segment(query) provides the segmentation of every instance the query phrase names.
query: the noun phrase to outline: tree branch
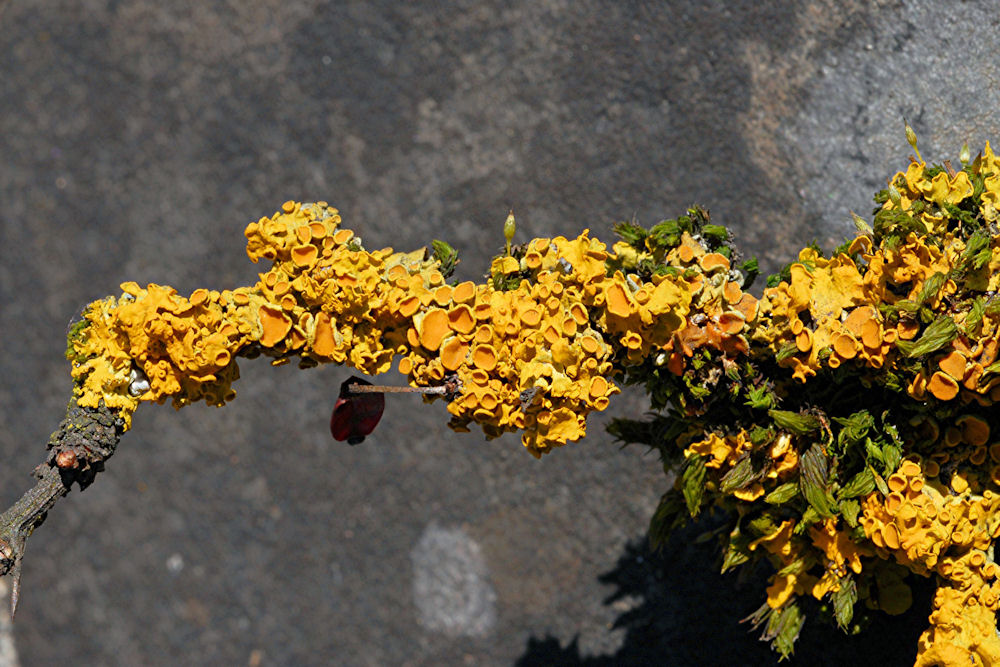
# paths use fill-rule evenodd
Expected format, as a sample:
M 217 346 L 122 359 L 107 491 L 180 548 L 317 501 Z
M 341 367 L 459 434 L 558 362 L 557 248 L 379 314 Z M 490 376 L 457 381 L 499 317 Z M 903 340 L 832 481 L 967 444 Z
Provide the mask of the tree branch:
M 114 411 L 102 406 L 96 409 L 78 406 L 74 396 L 67 407 L 67 412 L 59 427 L 48 439 L 48 458 L 33 471 L 38 482 L 7 510 L 0 517 L 0 576 L 12 574 L 11 615 L 15 614 L 19 597 L 20 577 L 27 539 L 44 521 L 48 512 L 60 498 L 68 494 L 74 481 L 82 488 L 86 488 L 104 467 L 104 462 L 114 453 L 123 431 L 124 422 Z

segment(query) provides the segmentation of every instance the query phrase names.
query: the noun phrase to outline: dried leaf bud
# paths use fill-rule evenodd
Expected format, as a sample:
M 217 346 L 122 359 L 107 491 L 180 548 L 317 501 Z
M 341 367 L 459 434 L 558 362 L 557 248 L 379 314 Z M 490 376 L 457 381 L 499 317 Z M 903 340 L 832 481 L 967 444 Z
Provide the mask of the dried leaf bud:
M 873 233 L 872 227 L 862 218 L 851 210 L 852 219 L 859 234 L 867 235 L 871 236 Z
M 510 255 L 510 247 L 516 230 L 515 219 L 512 209 L 508 215 L 504 224 L 503 231 L 506 242 L 506 251 L 507 255 Z
M 68 469 L 76 467 L 77 463 L 77 455 L 72 451 L 64 450 L 57 453 L 55 460 L 56 466 L 61 469 Z
M 918 160 L 922 162 L 923 161 L 917 146 L 917 140 L 916 133 L 906 120 L 904 118 L 905 132 L 907 141 L 914 151 Z
M 899 191 L 893 183 L 889 183 L 888 188 L 888 194 L 890 199 L 895 206 L 901 207 L 901 195 Z

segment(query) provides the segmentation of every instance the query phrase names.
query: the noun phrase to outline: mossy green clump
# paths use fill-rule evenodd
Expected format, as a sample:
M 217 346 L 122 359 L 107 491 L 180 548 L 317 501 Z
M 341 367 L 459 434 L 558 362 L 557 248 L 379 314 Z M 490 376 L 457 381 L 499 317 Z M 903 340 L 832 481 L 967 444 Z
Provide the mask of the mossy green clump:
M 82 357 L 78 354 L 77 348 L 84 336 L 89 323 L 84 318 L 72 323 L 67 334 L 67 345 L 65 353 L 66 359 L 71 362 L 75 362 L 82 361 Z

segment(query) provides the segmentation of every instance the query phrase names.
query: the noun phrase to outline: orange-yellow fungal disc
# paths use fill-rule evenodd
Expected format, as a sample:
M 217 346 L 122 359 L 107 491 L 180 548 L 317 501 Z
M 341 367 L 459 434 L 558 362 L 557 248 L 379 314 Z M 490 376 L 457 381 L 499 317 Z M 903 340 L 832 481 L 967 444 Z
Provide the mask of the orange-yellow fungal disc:
M 466 281 L 456 286 L 452 294 L 452 298 L 456 303 L 463 304 L 467 303 L 475 297 L 476 293 L 476 284 L 470 281 Z
M 911 340 L 915 338 L 920 329 L 919 323 L 914 320 L 901 318 L 899 324 L 897 325 L 898 337 L 903 340 Z
M 691 246 L 685 244 L 678 247 L 678 255 L 681 261 L 685 263 L 691 262 L 695 258 L 695 253 Z
M 857 355 L 858 349 L 858 344 L 856 339 L 850 334 L 838 334 L 833 340 L 833 345 L 834 349 L 839 356 L 844 359 L 852 359 Z
M 707 272 L 710 272 L 717 269 L 728 271 L 730 266 L 729 259 L 721 254 L 712 252 L 714 253 L 707 253 L 700 258 L 699 263 L 702 269 Z
M 272 347 L 284 339 L 291 329 L 292 322 L 288 315 L 271 305 L 265 304 L 260 307 L 258 311 L 258 316 L 261 329 L 260 342 L 266 347 Z
M 433 293 L 433 299 L 435 304 L 442 307 L 447 307 L 452 300 L 453 288 L 449 285 L 443 285 L 436 288 Z
M 797 349 L 801 352 L 808 352 L 812 346 L 812 338 L 811 333 L 808 329 L 804 329 L 795 337 Z
M 472 360 L 476 367 L 487 372 L 491 371 L 496 367 L 497 361 L 497 356 L 493 348 L 488 345 L 477 345 L 473 350 Z
M 951 377 L 939 371 L 933 374 L 927 384 L 927 388 L 930 393 L 940 400 L 946 401 L 955 398 L 959 391 L 959 387 L 956 381 Z
M 196 307 L 205 305 L 209 301 L 210 293 L 207 289 L 198 289 L 194 291 L 189 299 L 191 305 Z
M 443 310 L 439 308 L 432 308 L 424 313 L 424 316 L 418 321 L 418 332 L 421 345 L 429 350 L 434 351 L 438 349 L 442 341 L 449 331 L 449 319 L 447 313 Z
M 421 302 L 418 296 L 409 296 L 399 303 L 398 313 L 405 318 L 409 318 L 417 313 L 421 306 Z
M 723 294 L 728 304 L 735 304 L 739 302 L 743 294 L 739 284 L 731 281 L 726 283 Z
M 745 293 L 735 305 L 736 310 L 742 314 L 746 322 L 753 322 L 757 317 L 759 303 L 757 299 L 748 293 Z
M 719 316 L 719 324 L 722 331 L 727 334 L 732 335 L 740 333 L 746 324 L 744 316 L 741 313 L 729 311 L 724 313 Z
M 966 359 L 959 351 L 952 351 L 941 359 L 938 363 L 940 370 L 944 372 L 955 380 L 960 380 L 964 377 L 966 368 Z
M 861 336 L 862 343 L 868 348 L 876 348 L 880 347 L 883 341 L 883 333 L 880 325 L 878 321 L 874 319 L 869 319 L 862 325 Z
M 449 326 L 456 332 L 460 334 L 468 334 L 472 333 L 476 325 L 476 320 L 470 308 L 466 305 L 462 304 L 452 308 L 448 312 L 448 318 Z
M 631 301 L 623 285 L 616 282 L 609 287 L 606 294 L 606 300 L 608 313 L 617 317 L 626 318 L 630 316 L 632 312 Z
M 542 317 L 540 310 L 536 307 L 524 308 L 520 313 L 521 322 L 527 327 L 534 328 L 540 324 Z
M 291 252 L 292 261 L 299 267 L 309 267 L 314 264 L 319 254 L 319 249 L 313 244 L 294 246 Z
M 461 368 L 465 362 L 469 350 L 469 346 L 456 337 L 452 337 L 441 347 L 441 362 L 443 367 L 450 371 L 455 371 Z
M 337 349 L 337 346 L 330 317 L 328 313 L 322 312 L 315 318 L 314 337 L 312 347 L 314 353 L 320 357 L 329 358 L 333 356 Z

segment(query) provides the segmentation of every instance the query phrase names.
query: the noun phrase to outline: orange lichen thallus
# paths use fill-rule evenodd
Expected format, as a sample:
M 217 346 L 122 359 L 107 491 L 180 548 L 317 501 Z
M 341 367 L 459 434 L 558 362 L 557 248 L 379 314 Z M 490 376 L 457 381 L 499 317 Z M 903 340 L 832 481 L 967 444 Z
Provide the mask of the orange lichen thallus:
M 248 256 L 272 262 L 254 286 L 221 291 L 198 290 L 187 299 L 166 287 L 125 285 L 123 297 L 93 303 L 86 312 L 88 326 L 75 345 L 75 376 L 82 405 L 96 405 L 100 400 L 130 416 L 140 400 L 171 400 L 178 407 L 203 398 L 218 406 L 233 396 L 231 384 L 238 376 L 236 356 L 260 351 L 282 364 L 295 354 L 306 365 L 324 362 L 347 363 L 368 374 L 384 372 L 398 355 L 400 369 L 415 386 L 441 385 L 447 375 L 457 376 L 461 390 L 448 404 L 453 429 L 462 430 L 476 422 L 490 438 L 507 431 L 522 431 L 525 448 L 537 455 L 584 435 L 586 414 L 607 407 L 610 396 L 618 392 L 613 361 L 621 354 L 626 363 L 637 363 L 654 351 L 668 355 L 670 370 L 679 374 L 695 349 L 705 346 L 740 355 L 748 350 L 744 333 L 756 314 L 756 301 L 728 279 L 729 261 L 686 236 L 683 254 L 694 264 L 685 277 L 657 274 L 646 280 L 618 271 L 608 274 L 606 245 L 587 236 L 533 240 L 519 257 L 501 256 L 493 264 L 494 276 L 520 276 L 512 289 L 475 283 L 446 284 L 437 260 L 424 252 L 366 251 L 352 231 L 341 229 L 338 211 L 324 204 L 285 203 L 281 211 L 247 226 Z M 708 315 L 707 335 L 686 320 L 696 299 L 698 312 Z M 128 391 L 137 372 L 148 378 L 149 388 L 135 396 Z
M 455 386 L 446 396 L 451 428 L 481 427 L 488 438 L 519 431 L 525 448 L 536 456 L 584 436 L 588 414 L 605 409 L 623 379 L 645 384 L 657 408 L 670 405 L 669 427 L 617 432 L 648 439 L 667 462 L 684 460 L 676 491 L 684 500 L 660 508 L 686 507 L 693 515 L 706 502 L 722 507 L 735 517 L 727 564 L 766 555 L 776 566 L 763 614 L 788 631 L 781 649 L 787 653 L 801 621 L 794 603 L 799 594 L 832 600 L 845 629 L 858 601 L 894 613 L 910 606 L 905 572 L 939 578 L 931 628 L 921 637 L 917 665 L 995 664 L 1000 658 L 994 623 L 1000 595 L 992 543 L 1000 533 L 1000 451 L 992 405 L 1000 399 L 1000 251 L 1000 161 L 988 146 L 962 168 L 927 166 L 919 156 L 889 180 L 872 223 L 857 219 L 858 236 L 827 257 L 811 246 L 771 282 L 759 300 L 747 292 L 728 234 L 699 209 L 646 230 L 625 223 L 612 249 L 585 231 L 575 238 L 534 239 L 494 259 L 487 282 L 448 284 L 446 263 L 426 251 L 367 250 L 329 205 L 291 203 L 246 227 L 248 256 L 269 263 L 254 285 L 227 290 L 196 290 L 187 298 L 168 287 L 125 283 L 122 296 L 92 303 L 71 333 L 69 350 L 80 405 L 114 407 L 128 424 L 139 401 L 222 404 L 232 398 L 237 356 L 268 355 L 276 365 L 297 357 L 301 366 L 340 362 L 372 375 L 397 367 L 415 387 Z M 350 427 L 337 432 L 360 438 Z

